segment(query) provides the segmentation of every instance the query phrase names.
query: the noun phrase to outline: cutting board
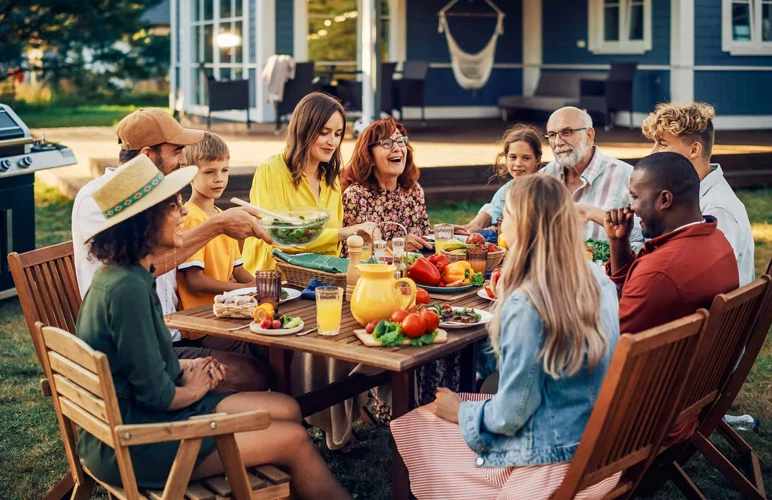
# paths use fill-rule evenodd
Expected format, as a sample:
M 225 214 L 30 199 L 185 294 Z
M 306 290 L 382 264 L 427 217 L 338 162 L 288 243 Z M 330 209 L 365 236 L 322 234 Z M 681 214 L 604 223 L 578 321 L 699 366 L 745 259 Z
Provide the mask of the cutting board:
M 356 329 L 354 332 L 358 339 L 367 347 L 385 347 L 363 329 Z M 443 329 L 438 329 L 438 332 L 432 344 L 439 344 L 447 342 L 447 332 Z M 403 345 L 409 346 L 411 344 L 406 340 Z

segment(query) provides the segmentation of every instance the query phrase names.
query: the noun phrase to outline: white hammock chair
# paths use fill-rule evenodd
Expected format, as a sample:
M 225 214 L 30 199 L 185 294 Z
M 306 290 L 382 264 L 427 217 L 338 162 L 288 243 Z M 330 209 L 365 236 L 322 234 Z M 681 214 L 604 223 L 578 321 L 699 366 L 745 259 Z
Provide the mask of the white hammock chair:
M 487 83 L 493 67 L 498 37 L 503 33 L 503 21 L 505 14 L 490 0 L 484 0 L 497 13 L 497 22 L 495 30 L 490 40 L 482 50 L 475 54 L 466 53 L 460 48 L 451 34 L 445 13 L 456 4 L 459 0 L 452 0 L 438 13 L 439 19 L 438 33 L 445 33 L 451 59 L 451 64 L 454 75 L 459 85 L 466 90 L 476 90 L 482 88 Z M 467 17 L 477 17 L 473 14 L 468 14 Z

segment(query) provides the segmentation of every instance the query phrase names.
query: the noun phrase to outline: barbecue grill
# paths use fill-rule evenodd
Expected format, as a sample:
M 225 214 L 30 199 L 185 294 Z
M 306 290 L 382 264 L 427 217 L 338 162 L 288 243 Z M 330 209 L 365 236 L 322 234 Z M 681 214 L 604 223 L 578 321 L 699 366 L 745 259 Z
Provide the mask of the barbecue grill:
M 34 182 L 34 171 L 70 165 L 78 163 L 72 150 L 61 145 L 33 139 L 29 129 L 8 105 L 0 104 L 0 257 L 0 299 L 16 295 L 6 256 L 11 252 L 25 252 L 35 249 Z

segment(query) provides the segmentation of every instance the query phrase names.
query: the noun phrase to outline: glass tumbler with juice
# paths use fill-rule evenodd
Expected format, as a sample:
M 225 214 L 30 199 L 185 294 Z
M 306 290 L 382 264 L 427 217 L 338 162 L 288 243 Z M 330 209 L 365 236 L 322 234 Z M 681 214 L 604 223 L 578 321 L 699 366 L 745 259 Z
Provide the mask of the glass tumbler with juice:
M 338 335 L 340 331 L 343 293 L 343 288 L 339 287 L 322 286 L 315 289 L 316 301 L 317 324 L 319 335 L 330 336 Z
M 443 246 L 450 240 L 453 238 L 454 230 L 454 224 L 434 224 L 435 250 L 436 254 L 441 254 Z
M 487 265 L 487 255 L 488 251 L 486 245 L 468 245 L 466 250 L 468 254 L 466 258 L 475 273 L 481 273 L 485 276 Z

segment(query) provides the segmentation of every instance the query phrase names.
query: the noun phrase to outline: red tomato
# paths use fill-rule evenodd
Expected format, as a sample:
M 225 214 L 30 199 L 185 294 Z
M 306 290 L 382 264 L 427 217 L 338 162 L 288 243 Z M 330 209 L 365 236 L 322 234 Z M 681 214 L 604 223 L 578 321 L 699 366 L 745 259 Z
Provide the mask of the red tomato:
M 282 323 L 278 320 L 273 320 L 272 325 L 272 329 L 280 329 L 282 325 Z
M 399 309 L 392 314 L 390 318 L 390 321 L 394 323 L 402 323 L 405 317 L 409 314 L 407 311 Z
M 372 334 L 378 322 L 376 322 L 374 321 L 367 324 L 366 328 L 366 332 L 369 334 Z
M 416 298 L 415 303 L 418 304 L 428 304 L 430 303 L 430 299 L 429 292 L 424 289 L 420 288 L 416 288 Z
M 267 317 L 260 323 L 260 327 L 265 330 L 270 329 L 271 329 L 272 325 L 272 319 L 268 317 Z
M 438 327 L 440 322 L 440 318 L 435 312 L 431 311 L 425 309 L 420 312 L 420 316 L 424 321 L 426 325 L 425 333 L 431 333 L 435 331 Z
M 426 323 L 419 314 L 413 313 L 409 313 L 403 320 L 401 326 L 405 335 L 410 338 L 417 338 L 423 335 L 426 330 Z
M 500 248 L 496 245 L 492 243 L 488 243 L 487 246 L 488 253 L 489 252 L 495 252 L 500 250 Z

